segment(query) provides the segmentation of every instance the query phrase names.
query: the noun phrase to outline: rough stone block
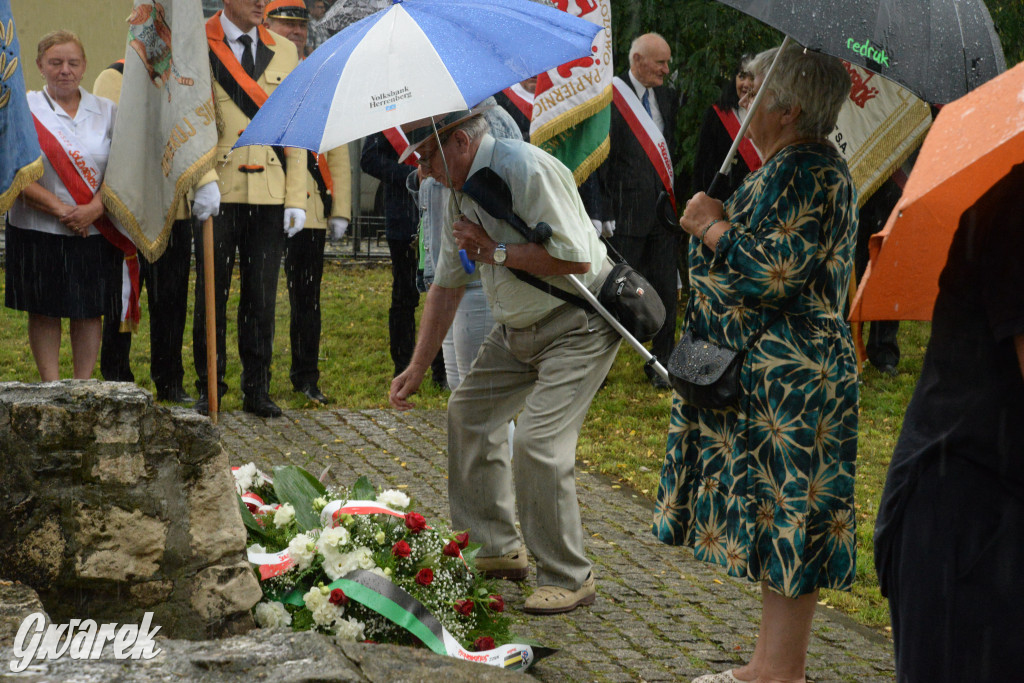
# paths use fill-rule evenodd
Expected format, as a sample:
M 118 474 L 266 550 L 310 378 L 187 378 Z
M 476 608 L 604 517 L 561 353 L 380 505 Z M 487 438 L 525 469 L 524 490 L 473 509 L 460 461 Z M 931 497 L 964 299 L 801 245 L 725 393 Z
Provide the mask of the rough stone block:
M 98 509 L 79 506 L 77 515 L 80 526 L 75 540 L 80 549 L 76 556 L 75 569 L 78 576 L 85 579 L 101 579 L 117 581 L 132 581 L 151 578 L 157 571 L 164 552 L 168 523 L 145 515 L 137 509 L 130 512 L 117 507 Z

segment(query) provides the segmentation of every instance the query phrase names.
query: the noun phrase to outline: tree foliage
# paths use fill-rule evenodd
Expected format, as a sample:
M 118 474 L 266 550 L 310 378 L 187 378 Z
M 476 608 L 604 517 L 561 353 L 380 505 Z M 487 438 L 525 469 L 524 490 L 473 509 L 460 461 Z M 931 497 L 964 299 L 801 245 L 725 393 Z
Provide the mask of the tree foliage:
M 742 13 L 713 0 L 612 0 L 614 56 L 617 74 L 627 69 L 629 44 L 635 36 L 652 31 L 662 34 L 672 48 L 674 86 L 685 95 L 686 101 L 680 112 L 677 124 L 677 169 L 684 170 L 692 167 L 702 114 L 718 96 L 722 83 L 731 76 L 742 53 L 755 52 L 780 44 L 783 38 L 781 33 Z M 1008 67 L 1024 60 L 1024 4 L 1019 0 L 986 0 L 1003 47 Z

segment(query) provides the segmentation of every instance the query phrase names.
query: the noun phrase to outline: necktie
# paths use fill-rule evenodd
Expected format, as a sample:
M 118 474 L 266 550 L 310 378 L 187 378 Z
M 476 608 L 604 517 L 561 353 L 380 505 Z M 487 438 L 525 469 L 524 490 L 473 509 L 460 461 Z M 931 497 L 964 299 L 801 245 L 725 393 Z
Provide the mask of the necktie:
M 644 108 L 648 114 L 653 117 L 652 110 L 650 104 L 650 89 L 645 89 L 642 98 L 641 98 Z
M 253 77 L 255 72 L 255 65 L 252 47 L 252 40 L 251 36 L 243 34 L 238 39 L 243 46 L 243 52 L 241 60 L 241 65 L 248 76 Z

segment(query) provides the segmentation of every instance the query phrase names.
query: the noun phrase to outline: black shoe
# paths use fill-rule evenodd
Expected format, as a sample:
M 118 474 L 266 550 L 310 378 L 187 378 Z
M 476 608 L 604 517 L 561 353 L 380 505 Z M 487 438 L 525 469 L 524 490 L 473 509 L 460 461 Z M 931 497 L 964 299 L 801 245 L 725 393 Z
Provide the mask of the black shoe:
M 165 402 L 170 402 L 190 405 L 195 403 L 195 399 L 188 395 L 182 387 L 181 386 L 163 391 L 158 390 L 156 396 L 158 401 Z
M 209 416 L 209 403 L 208 396 L 204 394 L 200 394 L 193 406 L 196 411 L 205 416 Z
M 281 417 L 283 412 L 265 393 L 251 398 L 247 395 L 243 400 L 243 410 L 261 417 L 268 418 Z
M 315 384 L 311 384 L 301 388 L 297 388 L 296 390 L 303 394 L 311 401 L 325 405 L 330 404 L 330 399 L 323 394 Z
M 883 375 L 887 377 L 893 377 L 897 376 L 898 372 L 896 366 L 893 364 L 888 363 L 884 363 L 876 366 L 877 370 Z

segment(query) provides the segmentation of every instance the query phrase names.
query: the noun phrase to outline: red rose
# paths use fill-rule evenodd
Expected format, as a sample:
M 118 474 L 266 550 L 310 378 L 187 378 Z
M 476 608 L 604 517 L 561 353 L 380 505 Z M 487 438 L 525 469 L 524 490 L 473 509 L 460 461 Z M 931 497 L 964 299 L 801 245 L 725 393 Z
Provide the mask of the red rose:
M 403 540 L 400 540 L 393 545 L 392 550 L 393 556 L 400 558 L 407 558 L 411 553 L 411 549 L 408 543 Z
M 456 612 L 467 617 L 472 615 L 474 607 L 473 601 L 468 599 L 464 599 L 455 602 L 453 606 Z
M 345 594 L 341 588 L 335 588 L 330 592 L 329 602 L 332 604 L 344 607 L 348 604 L 349 598 Z
M 418 572 L 415 578 L 416 583 L 425 586 L 429 586 L 432 582 L 434 577 L 432 569 L 428 568 L 421 568 Z
M 423 516 L 414 512 L 410 512 L 405 515 L 405 525 L 413 534 L 417 534 L 426 528 L 426 522 Z
M 480 651 L 491 650 L 495 648 L 495 642 L 491 636 L 481 636 L 476 639 L 473 645 L 474 651 Z
M 491 595 L 490 597 L 489 608 L 496 612 L 502 612 L 504 609 L 504 601 L 502 595 Z
M 443 555 L 451 557 L 458 557 L 460 554 L 460 547 L 456 541 L 449 541 L 443 549 Z
M 468 532 L 463 532 L 454 536 L 458 544 L 460 549 L 466 549 L 468 545 L 469 541 L 469 536 Z

